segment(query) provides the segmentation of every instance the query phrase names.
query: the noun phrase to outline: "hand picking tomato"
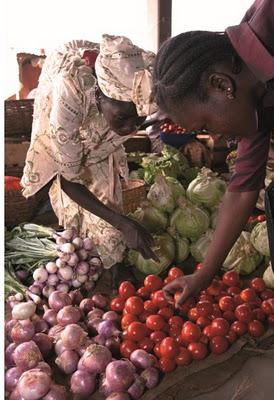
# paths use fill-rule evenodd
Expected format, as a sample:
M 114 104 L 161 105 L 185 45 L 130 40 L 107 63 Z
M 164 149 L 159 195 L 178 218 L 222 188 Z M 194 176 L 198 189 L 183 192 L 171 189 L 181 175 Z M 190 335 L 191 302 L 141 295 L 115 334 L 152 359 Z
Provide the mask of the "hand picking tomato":
M 152 275 L 145 276 L 147 277 L 144 280 L 144 287 L 150 291 L 151 293 L 156 291 L 162 289 L 163 285 L 163 281 L 162 280 L 159 276 L 150 274 Z
M 183 325 L 181 333 L 181 337 L 183 341 L 189 343 L 198 341 L 201 335 L 201 331 L 198 325 L 190 321 L 188 321 L 183 324 Z
M 178 366 L 183 366 L 188 365 L 190 364 L 192 360 L 192 356 L 189 350 L 183 347 L 181 347 L 179 351 L 179 354 L 176 356 L 175 361 Z
M 193 342 L 189 344 L 187 348 L 190 352 L 194 360 L 200 360 L 204 359 L 207 355 L 208 351 L 207 352 L 207 347 L 205 344 L 198 342 Z
M 233 287 L 235 286 L 239 287 L 240 285 L 240 279 L 238 273 L 234 271 L 228 271 L 223 275 L 222 280 L 224 284 L 230 287 L 233 286 Z
M 130 297 L 135 295 L 136 291 L 134 285 L 129 281 L 124 281 L 119 285 L 119 289 L 118 291 L 121 298 L 126 300 L 127 299 Z
M 228 333 L 230 326 L 227 320 L 223 318 L 217 318 L 212 321 L 211 326 L 212 332 L 214 336 L 224 336 Z
M 153 315 L 151 315 L 147 318 L 146 322 L 146 326 L 153 331 L 159 331 L 163 329 L 165 325 L 165 321 L 163 317 L 157 314 Z
M 126 301 L 125 306 L 125 310 L 129 313 L 135 315 L 140 315 L 144 310 L 144 303 L 142 299 L 140 297 L 136 296 L 130 296 Z
M 167 337 L 163 339 L 160 344 L 160 349 L 161 357 L 165 357 L 173 359 L 178 355 L 179 351 L 179 346 L 176 342 L 174 338 L 170 337 Z
M 210 341 L 210 348 L 213 353 L 217 354 L 221 354 L 225 352 L 227 350 L 229 346 L 229 342 L 226 337 L 222 336 L 214 336 Z
M 146 331 L 143 323 L 136 321 L 134 321 L 128 326 L 127 331 L 127 335 L 129 339 L 129 340 L 136 341 L 140 341 L 145 337 L 146 333 Z
M 214 296 L 218 296 L 220 294 L 221 290 L 221 285 L 219 281 L 215 279 L 214 278 L 211 284 L 210 284 L 206 290 L 207 294 Z

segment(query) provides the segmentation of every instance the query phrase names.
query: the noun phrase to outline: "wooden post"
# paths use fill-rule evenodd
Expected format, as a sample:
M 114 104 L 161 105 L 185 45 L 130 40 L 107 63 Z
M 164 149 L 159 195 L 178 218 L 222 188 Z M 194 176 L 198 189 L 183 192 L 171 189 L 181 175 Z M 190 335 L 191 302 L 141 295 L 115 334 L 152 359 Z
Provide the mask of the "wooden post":
M 172 6 L 172 0 L 147 0 L 148 8 L 148 28 L 150 44 L 150 48 L 155 52 L 157 52 L 161 44 L 167 39 L 171 36 L 171 28 Z

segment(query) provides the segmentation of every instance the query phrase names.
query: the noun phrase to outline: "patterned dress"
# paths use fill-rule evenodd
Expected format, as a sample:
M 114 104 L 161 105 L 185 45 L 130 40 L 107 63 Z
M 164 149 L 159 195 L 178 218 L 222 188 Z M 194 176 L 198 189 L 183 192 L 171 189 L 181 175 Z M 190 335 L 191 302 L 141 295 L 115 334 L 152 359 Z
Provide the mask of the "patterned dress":
M 91 68 L 85 64 L 82 55 L 84 51 L 98 49 L 98 44 L 85 41 L 74 41 L 66 44 L 51 54 L 46 60 L 40 78 L 35 99 L 31 143 L 27 155 L 22 180 L 24 197 L 32 196 L 54 178 L 49 194 L 52 206 L 59 220 L 59 224 L 65 227 L 76 227 L 81 235 L 91 237 L 97 246 L 97 250 L 102 259 L 105 268 L 109 268 L 113 265 L 122 261 L 125 248 L 125 243 L 123 235 L 109 224 L 82 208 L 74 202 L 61 190 L 60 179 L 61 175 L 69 181 L 79 183 L 88 188 L 99 200 L 112 209 L 122 212 L 122 192 L 120 178 L 127 180 L 128 174 L 126 155 L 122 144 L 130 136 L 122 137 L 110 130 L 103 116 L 98 110 L 95 99 L 95 89 L 96 79 L 92 74 Z

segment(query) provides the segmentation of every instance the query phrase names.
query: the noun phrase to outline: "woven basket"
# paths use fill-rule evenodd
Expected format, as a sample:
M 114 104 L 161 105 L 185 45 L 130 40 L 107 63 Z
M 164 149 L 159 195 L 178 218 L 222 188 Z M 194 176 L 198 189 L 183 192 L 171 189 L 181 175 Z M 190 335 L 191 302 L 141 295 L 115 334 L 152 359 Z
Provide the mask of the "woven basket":
M 33 107 L 34 99 L 24 99 L 20 100 L 5 100 L 5 136 L 28 136 L 31 134 L 33 117 Z
M 34 216 L 37 210 L 41 200 L 41 195 L 37 194 L 27 199 L 22 195 L 21 191 L 15 190 L 5 192 L 5 226 L 9 227 L 13 227 L 21 223 L 26 222 L 30 222 Z
M 123 180 L 122 185 L 122 189 L 123 205 L 124 213 L 127 214 L 131 212 L 134 212 L 146 198 L 146 183 L 142 180 L 137 179 L 133 179 L 128 181 L 128 186 Z

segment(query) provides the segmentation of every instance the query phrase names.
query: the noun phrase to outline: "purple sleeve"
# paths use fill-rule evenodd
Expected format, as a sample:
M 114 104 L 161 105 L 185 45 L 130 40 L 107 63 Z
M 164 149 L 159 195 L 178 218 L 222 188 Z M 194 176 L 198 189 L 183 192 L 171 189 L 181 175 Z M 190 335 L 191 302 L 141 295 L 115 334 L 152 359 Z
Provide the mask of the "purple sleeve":
M 233 192 L 244 192 L 258 190 L 262 189 L 264 187 L 264 183 L 266 172 L 266 166 L 270 143 L 270 132 L 258 132 L 250 138 L 242 138 L 238 145 L 237 152 L 237 158 L 235 162 L 235 171 L 231 178 L 228 188 L 228 191 Z

